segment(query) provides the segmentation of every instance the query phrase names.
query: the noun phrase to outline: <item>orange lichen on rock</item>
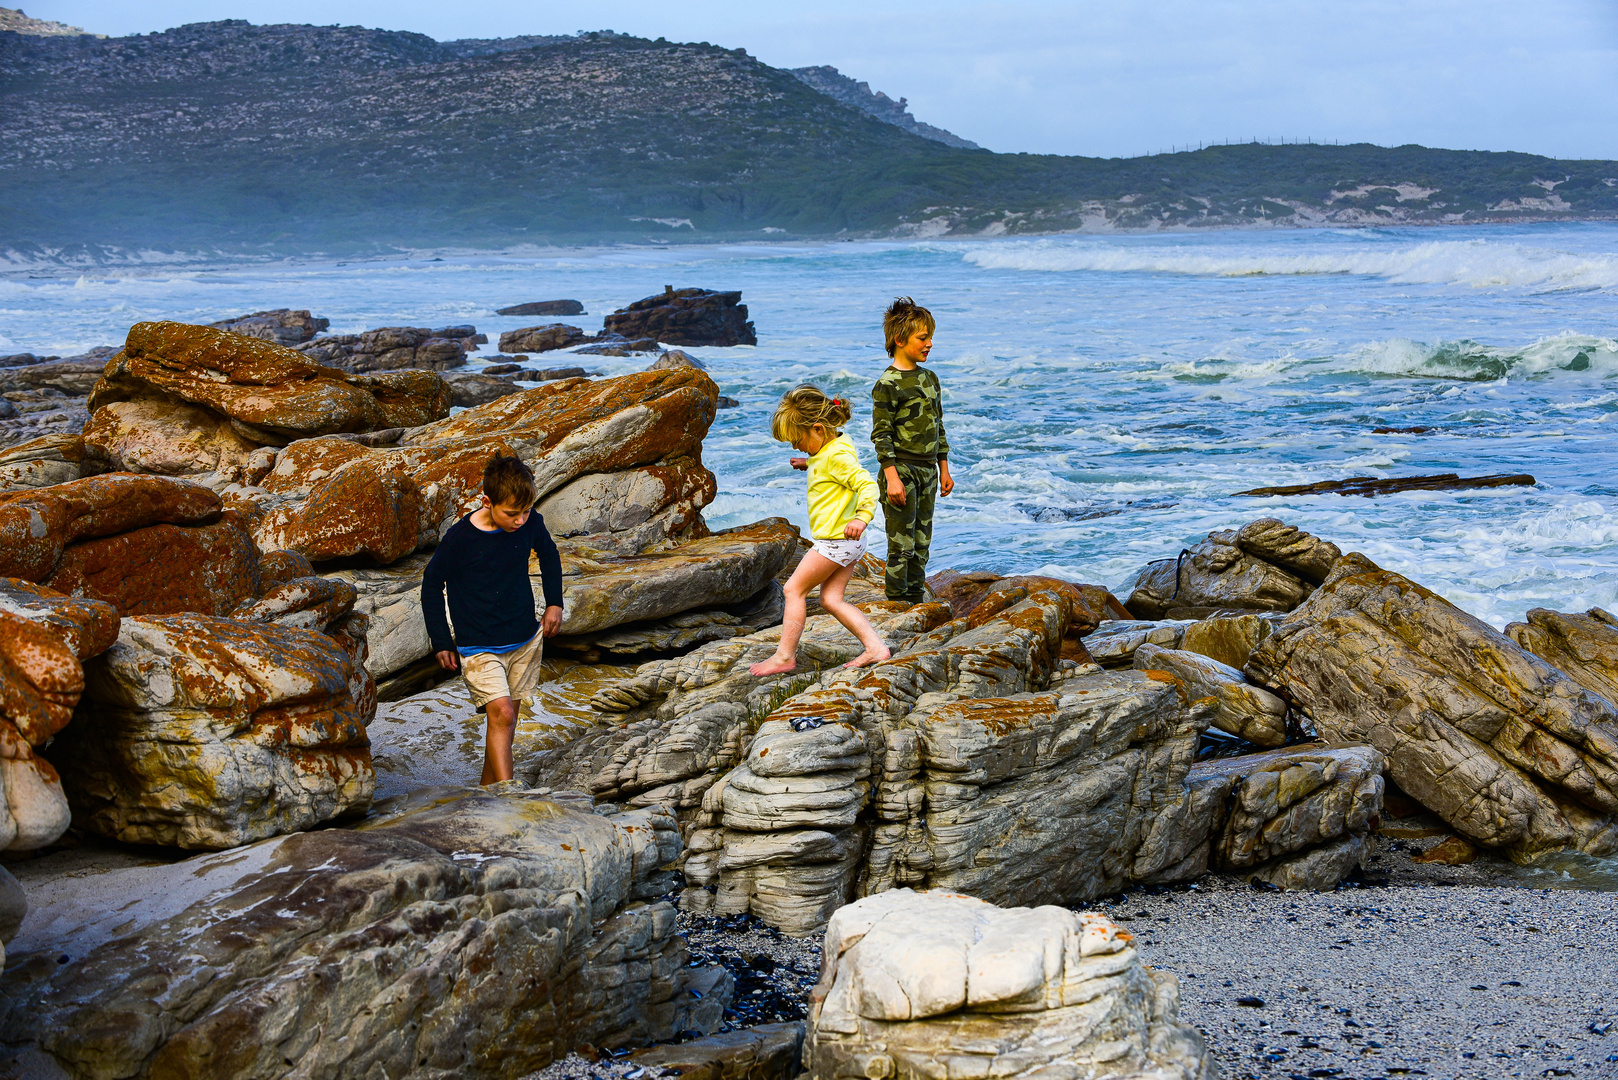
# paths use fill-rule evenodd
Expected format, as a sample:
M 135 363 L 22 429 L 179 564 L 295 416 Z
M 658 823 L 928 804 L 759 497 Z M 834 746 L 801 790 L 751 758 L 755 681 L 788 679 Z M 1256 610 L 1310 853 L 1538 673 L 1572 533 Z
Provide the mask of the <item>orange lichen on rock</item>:
M 258 552 L 238 513 L 229 511 L 213 524 L 188 526 L 160 524 L 69 546 L 46 584 L 59 591 L 111 602 L 123 615 L 155 615 L 196 612 L 221 616 L 259 591 Z
M 222 509 L 218 496 L 205 487 L 163 477 L 111 472 L 45 488 L 0 495 L 0 576 L 41 582 L 54 571 L 65 546 L 79 540 L 108 536 L 155 523 L 196 524 L 214 519 Z

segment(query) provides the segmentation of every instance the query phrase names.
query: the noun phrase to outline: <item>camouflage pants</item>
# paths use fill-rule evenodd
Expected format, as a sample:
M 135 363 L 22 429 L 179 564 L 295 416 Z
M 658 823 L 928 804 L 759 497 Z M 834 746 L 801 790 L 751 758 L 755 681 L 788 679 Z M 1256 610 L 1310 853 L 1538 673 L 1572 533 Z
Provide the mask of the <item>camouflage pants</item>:
M 922 602 L 926 567 L 930 550 L 933 515 L 939 480 L 939 471 L 936 465 L 897 461 L 896 468 L 906 494 L 905 504 L 897 507 L 886 499 L 886 477 L 878 481 L 883 493 L 882 502 L 888 545 L 885 585 L 886 599 L 914 603 Z

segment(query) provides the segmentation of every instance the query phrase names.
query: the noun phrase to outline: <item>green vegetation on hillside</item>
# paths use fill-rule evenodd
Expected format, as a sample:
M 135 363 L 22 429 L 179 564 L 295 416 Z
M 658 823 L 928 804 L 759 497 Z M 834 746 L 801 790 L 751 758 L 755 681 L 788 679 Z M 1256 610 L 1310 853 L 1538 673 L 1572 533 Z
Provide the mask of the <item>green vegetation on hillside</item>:
M 486 247 L 549 242 L 1045 232 L 1083 228 L 1132 229 L 1260 224 L 1351 224 L 1618 217 L 1618 162 L 1559 161 L 1530 155 L 1367 146 L 1226 146 L 1128 160 L 1005 154 L 946 146 L 876 120 L 737 50 L 603 34 L 502 42 L 439 43 L 420 35 L 350 28 L 256 27 L 234 20 L 118 39 L 0 35 L 0 177 L 7 212 L 0 219 L 0 251 L 63 256 L 136 249 L 287 253 L 444 245 Z

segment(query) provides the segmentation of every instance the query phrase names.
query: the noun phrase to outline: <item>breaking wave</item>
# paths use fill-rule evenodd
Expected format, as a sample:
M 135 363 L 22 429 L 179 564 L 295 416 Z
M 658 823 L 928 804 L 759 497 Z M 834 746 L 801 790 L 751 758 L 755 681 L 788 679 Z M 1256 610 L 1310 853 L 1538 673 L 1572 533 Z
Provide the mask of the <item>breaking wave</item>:
M 1322 357 L 1283 357 L 1265 361 L 1213 359 L 1165 364 L 1159 371 L 1185 382 L 1266 382 L 1305 376 L 1346 374 L 1484 382 L 1549 375 L 1564 372 L 1603 378 L 1618 375 L 1618 340 L 1564 332 L 1517 348 L 1496 347 L 1465 340 L 1425 343 L 1400 337 L 1367 343 L 1341 355 Z
M 964 260 L 984 269 L 1057 272 L 1146 273 L 1223 277 L 1346 275 L 1371 276 L 1402 284 L 1464 285 L 1479 288 L 1512 288 L 1538 292 L 1572 290 L 1618 290 L 1618 256 L 1580 253 L 1489 240 L 1433 241 L 1390 248 L 1372 242 L 1295 254 L 1271 250 L 1213 251 L 1191 244 L 1141 246 L 1097 243 L 1091 240 L 1054 239 L 975 245 L 964 253 Z

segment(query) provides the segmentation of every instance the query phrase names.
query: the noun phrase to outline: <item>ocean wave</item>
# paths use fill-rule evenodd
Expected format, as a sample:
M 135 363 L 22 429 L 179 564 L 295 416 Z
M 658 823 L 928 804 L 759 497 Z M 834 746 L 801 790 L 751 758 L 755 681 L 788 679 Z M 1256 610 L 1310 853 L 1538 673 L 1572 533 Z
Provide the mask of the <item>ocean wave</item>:
M 1520 244 L 1473 239 L 1461 241 L 1432 241 L 1393 248 L 1377 244 L 1359 244 L 1294 255 L 1274 250 L 1233 251 L 1208 249 L 1190 245 L 1102 245 L 1090 241 L 1046 240 L 973 246 L 962 255 L 965 261 L 984 269 L 1058 272 L 1147 273 L 1218 277 L 1352 275 L 1376 277 L 1403 284 L 1464 285 L 1480 288 L 1516 288 L 1535 292 L 1618 289 L 1618 256 L 1569 252 Z
M 1400 337 L 1367 343 L 1340 355 L 1321 357 L 1281 357 L 1259 361 L 1212 358 L 1196 361 L 1177 361 L 1159 366 L 1157 373 L 1188 383 L 1268 383 L 1306 376 L 1346 374 L 1484 382 L 1567 373 L 1599 378 L 1618 375 L 1618 340 L 1568 332 L 1548 337 L 1517 348 L 1490 346 L 1467 340 L 1426 343 Z

